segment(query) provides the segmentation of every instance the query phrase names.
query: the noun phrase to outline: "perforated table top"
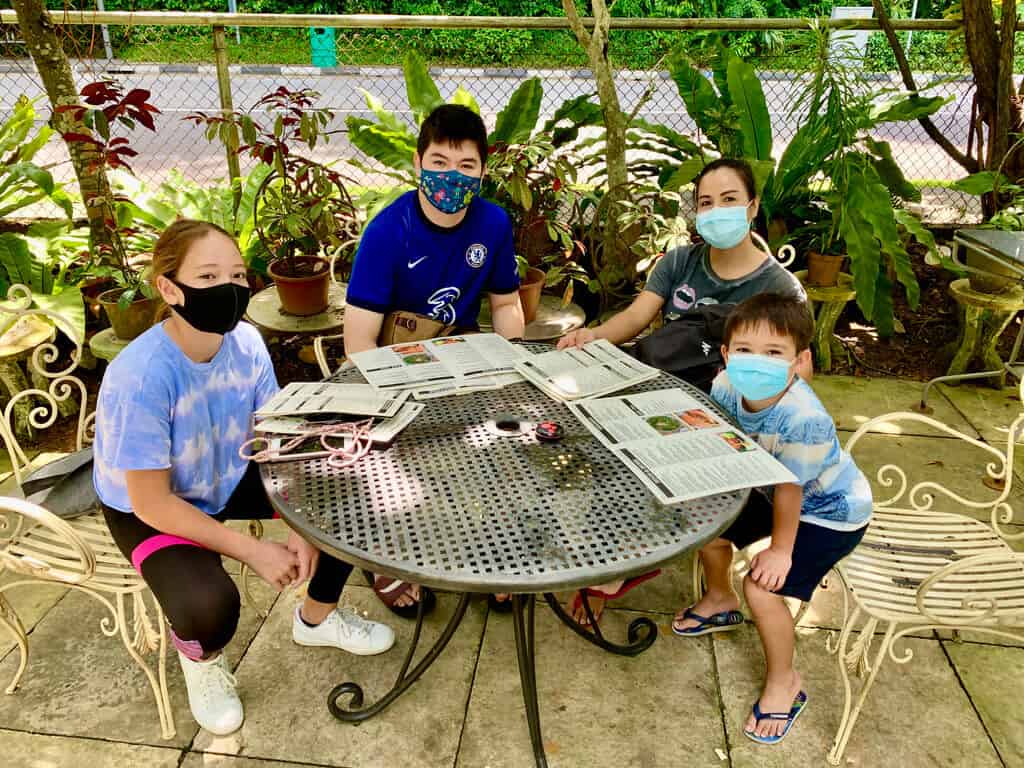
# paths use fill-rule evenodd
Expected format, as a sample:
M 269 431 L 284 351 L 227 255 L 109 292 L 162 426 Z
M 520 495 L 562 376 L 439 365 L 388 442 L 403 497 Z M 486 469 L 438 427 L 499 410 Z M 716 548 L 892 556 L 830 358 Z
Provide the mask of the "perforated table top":
M 525 382 L 497 390 L 433 400 L 388 449 L 373 452 L 352 467 L 337 471 L 322 460 L 263 464 L 263 478 L 275 506 L 290 525 L 327 552 L 358 566 L 428 586 L 462 591 L 535 593 L 583 587 L 648 572 L 711 540 L 736 517 L 749 492 L 738 491 L 671 506 L 660 505 L 637 478 L 575 420 L 569 409 Z M 486 423 L 502 412 L 532 421 L 552 420 L 564 426 L 566 436 L 557 443 L 539 443 L 531 430 L 516 436 L 497 435 Z M 634 390 L 679 387 L 721 412 L 704 394 L 666 373 Z M 353 366 L 340 370 L 331 380 L 359 382 L 363 379 Z M 544 345 L 528 344 L 535 352 L 551 348 Z

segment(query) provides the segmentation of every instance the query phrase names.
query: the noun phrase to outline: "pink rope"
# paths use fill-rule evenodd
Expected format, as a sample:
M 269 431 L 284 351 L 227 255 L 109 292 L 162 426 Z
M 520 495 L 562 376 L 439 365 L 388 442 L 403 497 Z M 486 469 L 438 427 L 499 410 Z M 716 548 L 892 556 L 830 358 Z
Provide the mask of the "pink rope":
M 321 445 L 328 454 L 327 463 L 333 468 L 344 468 L 352 465 L 369 453 L 371 447 L 370 430 L 374 420 L 370 419 L 358 422 L 332 422 L 305 429 L 299 434 L 291 436 L 282 442 L 278 449 L 270 449 L 268 437 L 254 437 L 241 444 L 238 454 L 243 460 L 261 462 L 266 462 L 279 458 L 295 448 L 311 437 L 319 436 Z M 350 447 L 342 447 L 330 444 L 329 439 L 351 439 Z M 268 447 L 257 448 L 260 444 Z

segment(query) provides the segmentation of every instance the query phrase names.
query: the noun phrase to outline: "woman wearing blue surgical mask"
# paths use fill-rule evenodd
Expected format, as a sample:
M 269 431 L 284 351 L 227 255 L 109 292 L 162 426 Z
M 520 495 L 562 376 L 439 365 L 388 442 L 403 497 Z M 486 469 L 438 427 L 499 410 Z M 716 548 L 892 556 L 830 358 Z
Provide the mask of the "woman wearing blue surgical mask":
M 636 337 L 661 313 L 667 323 L 707 304 L 736 304 L 761 293 L 773 293 L 807 299 L 798 280 L 769 254 L 754 244 L 750 230 L 759 208 L 753 172 L 749 164 L 742 160 L 723 158 L 709 163 L 695 179 L 696 230 L 703 241 L 675 248 L 662 257 L 653 270 L 645 287 L 627 308 L 596 327 L 579 329 L 559 339 L 558 348 L 583 345 L 597 338 L 604 338 L 615 344 L 622 344 Z M 588 591 L 588 600 L 596 617 L 600 616 L 606 600 L 622 596 L 643 578 L 591 587 Z M 581 625 L 590 623 L 580 600 L 575 600 L 570 610 Z M 808 380 L 811 374 L 810 365 L 799 366 L 798 373 Z M 711 347 L 716 348 L 721 340 L 712 338 Z
M 597 327 L 581 329 L 566 335 L 559 342 L 559 348 L 582 345 L 597 338 L 605 338 L 617 345 L 634 338 L 650 324 L 660 311 L 668 322 L 703 305 L 716 304 L 735 304 L 757 294 L 769 292 L 806 298 L 799 281 L 770 255 L 756 246 L 750 234 L 759 206 L 752 169 L 744 160 L 723 158 L 709 163 L 695 179 L 696 229 L 703 242 L 682 246 L 669 251 L 654 268 L 645 287 L 630 306 Z

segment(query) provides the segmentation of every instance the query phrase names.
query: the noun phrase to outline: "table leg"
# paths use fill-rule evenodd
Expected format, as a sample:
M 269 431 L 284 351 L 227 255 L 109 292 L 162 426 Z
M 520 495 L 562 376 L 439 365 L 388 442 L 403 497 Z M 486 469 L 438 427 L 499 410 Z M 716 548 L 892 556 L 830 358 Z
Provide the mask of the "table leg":
M 604 637 L 591 609 L 586 593 L 582 590 L 580 594 L 584 608 L 590 620 L 591 632 L 584 628 L 567 613 L 552 593 L 545 593 L 544 598 L 555 613 L 565 625 L 589 642 L 607 651 L 621 655 L 633 656 L 643 652 L 655 642 L 657 635 L 657 625 L 647 617 L 639 617 L 630 623 L 627 634 L 628 644 L 623 645 L 612 643 Z
M 542 739 L 536 680 L 534 632 L 535 596 L 531 594 L 524 595 L 514 594 L 512 598 L 515 641 L 521 681 L 521 686 L 532 745 L 537 768 L 547 768 L 547 762 Z M 524 620 L 524 603 L 527 616 Z
M 342 683 L 332 689 L 328 696 L 328 707 L 332 715 L 341 721 L 358 723 L 371 718 L 385 709 L 421 677 L 442 652 L 463 620 L 471 597 L 471 593 L 462 593 L 454 612 L 438 639 L 422 659 L 416 664 L 411 673 L 407 673 L 417 648 L 423 621 L 423 601 L 419 603 L 414 634 L 408 651 L 395 683 L 391 690 L 375 703 L 363 708 L 363 690 L 358 684 L 351 682 Z M 346 695 L 351 697 L 347 708 L 343 708 L 337 700 Z

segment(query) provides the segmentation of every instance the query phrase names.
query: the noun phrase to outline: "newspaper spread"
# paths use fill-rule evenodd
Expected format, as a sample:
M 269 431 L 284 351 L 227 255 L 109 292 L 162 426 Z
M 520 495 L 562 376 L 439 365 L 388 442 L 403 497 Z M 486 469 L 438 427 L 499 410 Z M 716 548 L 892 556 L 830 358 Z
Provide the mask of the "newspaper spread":
M 571 348 L 536 354 L 516 364 L 515 369 L 528 380 L 554 399 L 563 402 L 609 394 L 659 376 L 659 371 L 640 362 L 605 339 L 598 339 L 578 348 Z
M 615 453 L 626 466 L 638 476 L 660 502 L 670 504 L 740 489 L 796 482 L 795 476 L 754 441 L 719 417 L 700 402 L 679 389 L 666 389 L 622 396 L 596 399 L 568 404 L 574 415 L 594 436 Z
M 410 342 L 358 352 L 350 357 L 368 383 L 380 390 L 408 390 L 426 393 L 448 389 L 464 391 L 497 385 L 491 379 L 498 374 L 514 374 L 515 363 L 529 357 L 529 353 L 495 333 L 443 337 L 422 341 Z
M 326 414 L 346 414 L 359 416 L 394 417 L 407 398 L 407 393 L 383 393 L 366 384 L 345 384 L 326 382 L 294 382 L 287 385 L 255 412 L 255 416 L 260 417 Z
M 523 382 L 523 377 L 516 372 L 470 377 L 432 385 L 417 389 L 411 391 L 411 396 L 417 400 L 424 400 L 491 390 L 500 389 L 508 385 Z
M 300 417 L 285 416 L 268 418 L 257 422 L 254 427 L 254 431 L 259 433 L 292 436 L 306 434 L 312 429 L 326 427 L 351 421 L 347 418 L 313 420 Z M 370 430 L 370 439 L 374 444 L 388 444 L 419 415 L 425 407 L 422 403 L 404 403 L 393 417 L 376 420 Z

